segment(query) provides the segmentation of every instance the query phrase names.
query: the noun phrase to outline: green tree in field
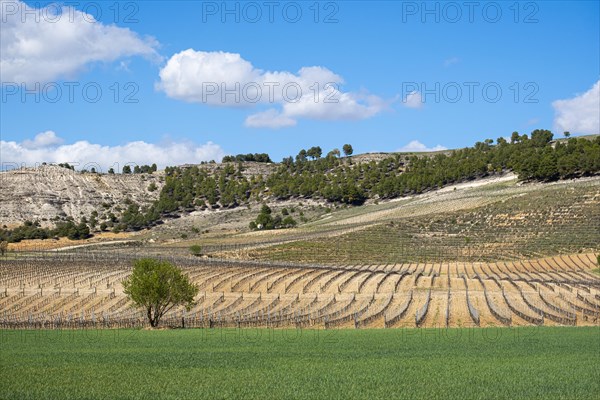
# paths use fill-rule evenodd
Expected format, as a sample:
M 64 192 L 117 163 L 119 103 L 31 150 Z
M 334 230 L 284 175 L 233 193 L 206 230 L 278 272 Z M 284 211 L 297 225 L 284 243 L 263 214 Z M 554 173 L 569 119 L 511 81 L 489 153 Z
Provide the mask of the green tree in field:
M 265 204 L 261 207 L 261 211 L 255 221 L 256 227 L 262 229 L 273 229 L 274 227 L 273 218 L 271 215 L 272 212 L 270 208 Z
M 296 226 L 297 222 L 289 215 L 289 211 L 284 208 L 285 214 L 282 211 L 282 215 L 287 215 L 285 218 L 280 215 L 272 216 L 272 210 L 266 204 L 262 206 L 261 211 L 255 220 L 249 223 L 249 228 L 252 230 L 262 229 L 267 230 L 283 228 L 291 228 Z
M 146 310 L 149 322 L 152 327 L 157 327 L 163 315 L 176 306 L 183 305 L 189 310 L 194 305 L 194 298 L 197 294 L 199 289 L 195 284 L 191 283 L 188 276 L 184 275 L 181 269 L 168 262 L 149 258 L 135 260 L 132 274 L 122 282 L 125 294 L 132 300 L 135 305 Z

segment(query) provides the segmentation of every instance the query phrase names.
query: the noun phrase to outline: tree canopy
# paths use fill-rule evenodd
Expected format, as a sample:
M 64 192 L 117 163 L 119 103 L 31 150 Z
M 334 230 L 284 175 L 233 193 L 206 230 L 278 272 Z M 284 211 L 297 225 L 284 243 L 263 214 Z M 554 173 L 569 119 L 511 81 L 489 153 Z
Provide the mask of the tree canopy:
M 348 144 L 344 144 L 342 149 L 344 153 L 345 156 L 349 156 L 353 154 L 353 149 L 352 145 Z
M 267 153 L 250 153 L 246 154 L 239 154 L 235 156 L 231 155 L 224 156 L 222 160 L 223 163 L 230 162 L 254 162 L 271 163 L 272 161 Z
M 188 276 L 184 275 L 181 269 L 168 262 L 149 258 L 145 258 L 135 261 L 132 274 L 122 282 L 124 292 L 133 302 L 137 306 L 145 309 L 151 327 L 157 327 L 162 317 L 174 307 L 183 305 L 189 310 L 194 303 L 194 298 L 197 294 L 199 289 L 195 284 L 191 283 Z
M 285 228 L 291 228 L 296 226 L 297 222 L 289 215 L 289 211 L 285 208 L 282 210 L 282 214 L 273 216 L 271 208 L 267 205 L 263 203 L 260 213 L 255 220 L 250 222 L 249 227 L 253 230 L 267 230 Z
M 88 226 L 89 221 L 82 219 L 78 225 L 72 220 L 57 222 L 54 229 L 42 227 L 39 221 L 25 221 L 22 225 L 9 230 L 0 227 L 0 241 L 5 241 L 9 243 L 16 243 L 23 240 L 34 239 L 48 239 L 54 237 L 66 237 L 71 240 L 82 240 L 90 237 L 90 230 Z

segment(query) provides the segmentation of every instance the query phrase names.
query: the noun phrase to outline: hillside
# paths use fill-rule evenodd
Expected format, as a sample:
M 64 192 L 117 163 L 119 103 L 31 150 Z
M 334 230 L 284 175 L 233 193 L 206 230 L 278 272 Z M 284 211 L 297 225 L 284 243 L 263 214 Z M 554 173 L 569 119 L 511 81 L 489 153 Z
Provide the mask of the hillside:
M 600 178 L 588 178 L 552 183 L 520 184 L 508 174 L 505 178 L 482 180 L 455 190 L 439 190 L 399 201 L 364 207 L 364 210 L 340 210 L 306 226 L 304 235 L 298 234 L 294 240 L 250 250 L 245 254 L 254 259 L 326 264 L 353 263 L 382 263 L 460 261 L 470 262 L 526 259 L 580 252 L 598 252 L 600 248 Z M 312 234 L 307 234 L 310 227 Z
M 183 214 L 181 218 L 167 218 L 163 224 L 128 236 L 127 240 L 140 241 L 145 253 L 189 255 L 189 246 L 199 244 L 207 255 L 215 257 L 327 264 L 362 262 L 393 263 L 399 262 L 448 260 L 465 261 L 509 260 L 571 253 L 599 251 L 600 235 L 600 176 L 547 183 L 521 183 L 514 174 L 508 174 L 476 180 L 405 198 L 368 202 L 359 208 L 305 200 L 274 201 L 270 204 L 274 214 L 281 215 L 285 208 L 296 219 L 303 222 L 293 229 L 282 229 L 250 231 L 247 223 L 257 217 L 259 205 L 229 209 L 195 211 Z M 31 241 L 30 249 L 82 245 L 97 243 L 100 236 L 85 242 Z M 115 246 L 112 250 L 127 254 L 132 248 Z M 24 243 L 11 245 L 11 248 L 28 248 Z
M 266 203 L 273 207 L 285 203 L 299 214 L 290 216 L 287 209 L 258 222 L 250 229 L 267 229 L 288 227 L 311 222 L 326 210 L 405 198 L 484 178 L 499 177 L 513 171 L 520 182 L 549 182 L 594 176 L 600 172 L 600 136 L 554 141 L 551 131 L 535 130 L 530 136 L 514 134 L 509 142 L 500 137 L 496 146 L 491 139 L 476 143 L 473 147 L 422 154 L 400 153 L 378 153 L 341 157 L 331 153 L 322 158 L 320 148 L 303 149 L 295 158 L 289 157 L 279 163 L 238 161 L 169 167 L 159 173 L 103 174 L 76 172 L 55 165 L 0 173 L 4 183 L 0 195 L 4 205 L 0 215 L 0 224 L 12 227 L 30 220 L 35 223 L 20 227 L 17 235 L 5 228 L 0 234 L 3 239 L 13 243 L 28 238 L 47 238 L 55 236 L 67 236 L 81 239 L 102 232 L 137 232 L 167 223 L 174 219 L 196 215 L 223 222 L 217 211 L 229 215 L 231 210 L 237 210 L 243 224 L 231 228 L 247 230 L 248 224 L 253 219 L 243 211 Z M 60 229 L 60 221 L 67 221 L 70 225 Z
M 119 215 L 118 207 L 124 204 L 127 198 L 141 205 L 148 205 L 157 199 L 164 180 L 162 173 L 146 174 L 101 174 L 76 172 L 69 169 L 53 165 L 46 165 L 35 168 L 25 168 L 0 173 L 1 186 L 0 191 L 0 225 L 15 226 L 28 220 L 33 221 L 38 220 L 44 226 L 52 226 L 54 220 L 70 217 L 78 221 L 83 216 L 88 217 L 95 211 L 101 214 L 115 213 Z M 153 182 L 158 189 L 152 192 L 147 189 Z

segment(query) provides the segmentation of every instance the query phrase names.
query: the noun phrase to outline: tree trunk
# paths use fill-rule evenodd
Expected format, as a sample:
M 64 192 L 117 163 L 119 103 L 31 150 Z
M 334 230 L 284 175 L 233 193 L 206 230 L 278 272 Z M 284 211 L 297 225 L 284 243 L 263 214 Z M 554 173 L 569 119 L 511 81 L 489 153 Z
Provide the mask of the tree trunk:
M 151 327 L 155 328 L 158 324 L 158 319 L 159 319 L 155 314 L 153 317 L 152 311 L 152 307 L 148 307 L 147 310 L 147 316 L 150 323 Z

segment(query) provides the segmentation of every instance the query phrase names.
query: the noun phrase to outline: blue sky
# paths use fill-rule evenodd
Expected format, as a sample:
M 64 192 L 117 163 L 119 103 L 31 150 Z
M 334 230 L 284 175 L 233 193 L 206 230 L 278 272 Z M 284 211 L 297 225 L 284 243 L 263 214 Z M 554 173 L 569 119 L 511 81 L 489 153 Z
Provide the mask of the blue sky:
M 2 82 L 0 131 L 2 163 L 74 162 L 80 165 L 95 161 L 102 169 L 114 164 L 156 162 L 161 166 L 220 158 L 224 154 L 267 152 L 276 160 L 317 144 L 327 151 L 351 142 L 356 153 L 404 149 L 451 148 L 471 145 L 478 140 L 508 136 L 514 129 L 525 134 L 536 128 L 552 129 L 558 135 L 567 129 L 576 134 L 598 133 L 600 56 L 600 2 L 476 2 L 472 9 L 463 2 L 312 2 L 227 2 L 176 1 L 112 2 L 80 2 L 72 9 L 52 3 L 1 0 L 2 46 L 0 75 Z M 230 88 L 229 94 L 222 98 L 221 87 Z

